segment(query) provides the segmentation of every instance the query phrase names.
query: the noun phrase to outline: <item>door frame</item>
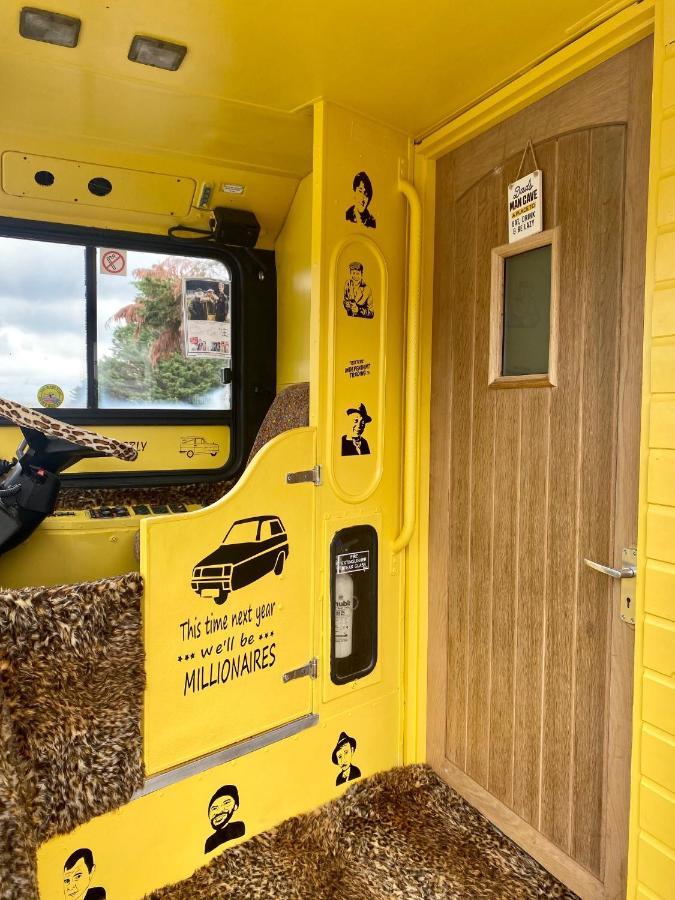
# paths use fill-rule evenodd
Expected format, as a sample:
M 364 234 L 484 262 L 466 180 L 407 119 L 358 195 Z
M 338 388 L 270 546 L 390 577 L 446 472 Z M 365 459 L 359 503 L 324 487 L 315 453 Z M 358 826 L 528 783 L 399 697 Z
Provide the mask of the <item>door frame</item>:
M 415 184 L 423 199 L 422 302 L 420 330 L 420 346 L 432 347 L 433 292 L 436 174 L 436 161 L 443 156 L 609 58 L 654 33 L 656 0 L 646 0 L 641 4 L 628 7 L 525 71 L 514 75 L 510 81 L 416 143 L 414 159 Z M 428 674 L 429 558 L 430 462 L 429 452 L 420 455 L 418 478 L 419 515 L 417 532 L 410 549 L 407 568 L 408 596 L 418 596 L 418 604 L 407 604 L 405 630 L 406 692 L 404 758 L 406 762 L 427 760 L 427 707 L 431 700 L 427 686 Z M 424 354 L 420 374 L 420 444 L 427 452 L 430 444 L 431 354 Z M 509 833 L 518 841 L 521 821 L 513 812 L 503 806 L 503 822 L 513 819 Z M 570 859 L 561 850 L 559 865 L 553 873 L 567 881 Z M 469 779 L 462 775 L 457 780 L 456 787 L 469 801 L 473 802 Z M 595 892 L 597 881 L 588 875 L 589 886 Z M 530 846 L 529 851 L 536 856 L 536 847 Z M 461 778 L 467 778 L 462 791 Z M 630 865 L 627 878 L 631 881 Z

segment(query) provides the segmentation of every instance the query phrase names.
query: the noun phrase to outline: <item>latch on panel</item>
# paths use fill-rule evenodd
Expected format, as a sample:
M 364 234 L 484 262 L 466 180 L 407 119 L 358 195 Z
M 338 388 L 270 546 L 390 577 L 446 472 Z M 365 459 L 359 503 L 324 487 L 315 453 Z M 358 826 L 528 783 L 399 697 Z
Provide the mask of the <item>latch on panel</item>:
M 316 679 L 318 674 L 318 662 L 317 658 L 312 658 L 307 664 L 283 674 L 281 679 L 284 683 L 304 677 L 311 677 L 312 679 Z
M 635 625 L 635 579 L 637 572 L 637 551 L 635 547 L 622 549 L 622 568 L 618 569 L 587 559 L 583 561 L 591 568 L 621 581 L 621 599 L 620 616 L 623 621 L 631 625 Z
M 321 485 L 321 467 L 318 465 L 311 468 L 313 469 L 289 473 L 287 473 L 286 480 L 288 484 L 312 483 L 316 486 Z

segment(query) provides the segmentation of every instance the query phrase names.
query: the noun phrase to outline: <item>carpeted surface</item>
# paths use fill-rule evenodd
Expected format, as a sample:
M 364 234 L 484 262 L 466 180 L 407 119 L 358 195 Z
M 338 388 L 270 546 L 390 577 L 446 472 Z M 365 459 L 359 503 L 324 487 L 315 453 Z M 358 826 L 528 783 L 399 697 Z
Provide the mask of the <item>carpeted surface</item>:
M 58 497 L 57 510 L 84 510 L 100 506 L 130 506 L 144 504 L 152 506 L 184 503 L 209 505 L 214 503 L 230 490 L 235 482 L 231 481 L 203 482 L 191 484 L 125 488 L 90 489 L 62 488 Z
M 145 677 L 141 621 L 142 578 L 137 573 L 90 583 L 0 592 L 0 900 L 31 900 L 36 897 L 35 848 L 43 841 L 128 802 L 134 791 L 143 784 L 141 721 Z
M 449 900 L 453 898 L 499 898 L 506 900 L 530 900 L 534 898 L 574 898 L 576 897 L 465 802 L 427 766 L 409 766 L 368 778 L 350 788 L 344 796 L 311 814 L 298 817 L 223 853 L 182 883 L 154 892 L 148 900 L 321 900 Z

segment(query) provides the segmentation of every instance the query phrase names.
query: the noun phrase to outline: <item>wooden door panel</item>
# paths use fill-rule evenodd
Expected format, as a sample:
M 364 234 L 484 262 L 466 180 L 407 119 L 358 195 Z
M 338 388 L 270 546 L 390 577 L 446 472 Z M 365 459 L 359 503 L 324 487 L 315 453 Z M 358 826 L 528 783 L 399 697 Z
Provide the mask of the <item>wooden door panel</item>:
M 636 140 L 645 140 L 628 115 L 637 96 L 629 73 L 649 58 L 647 44 L 625 52 L 561 91 L 564 130 L 555 131 L 556 93 L 438 162 L 432 414 L 430 581 L 430 687 L 429 758 L 439 771 L 498 819 L 497 825 L 517 821 L 529 850 L 591 896 L 615 896 L 620 882 L 627 822 L 611 821 L 612 845 L 607 849 L 608 790 L 618 797 L 628 776 L 624 728 L 610 725 L 610 682 L 630 671 L 632 644 L 616 627 L 616 592 L 612 582 L 584 566 L 583 557 L 616 562 L 617 527 L 630 542 L 635 503 L 616 493 L 617 472 L 628 472 L 635 442 L 618 443 L 618 424 L 639 380 L 639 364 L 620 331 L 628 302 L 635 303 L 637 253 L 624 247 L 626 215 L 633 228 L 643 221 L 632 197 L 625 198 L 626 176 L 638 182 Z M 506 186 L 516 178 L 522 155 L 523 122 L 537 135 L 536 155 L 544 176 L 545 228 L 557 228 L 560 266 L 557 326 L 558 367 L 556 387 L 498 389 L 489 386 L 491 249 L 506 242 Z M 606 103 L 600 114 L 594 78 Z M 624 759 L 622 772 L 614 764 L 615 757 Z

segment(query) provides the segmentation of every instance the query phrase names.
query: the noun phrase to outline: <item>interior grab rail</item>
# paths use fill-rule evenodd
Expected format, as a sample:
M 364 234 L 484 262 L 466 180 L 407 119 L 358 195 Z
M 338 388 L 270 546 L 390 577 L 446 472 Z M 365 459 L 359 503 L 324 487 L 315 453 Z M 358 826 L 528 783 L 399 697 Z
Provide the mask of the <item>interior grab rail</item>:
M 398 553 L 407 547 L 413 535 L 416 519 L 417 492 L 416 488 L 418 445 L 418 397 L 419 375 L 419 324 L 421 281 L 422 210 L 419 195 L 412 183 L 399 176 L 398 188 L 406 197 L 410 209 L 409 226 L 407 310 L 406 331 L 407 336 L 406 361 L 406 387 L 404 425 L 404 461 L 403 520 L 400 532 L 393 544 L 393 552 Z

